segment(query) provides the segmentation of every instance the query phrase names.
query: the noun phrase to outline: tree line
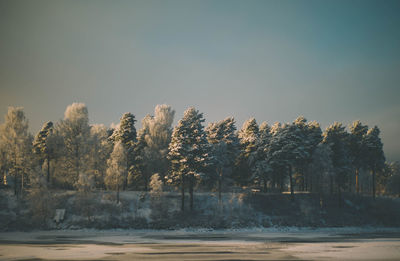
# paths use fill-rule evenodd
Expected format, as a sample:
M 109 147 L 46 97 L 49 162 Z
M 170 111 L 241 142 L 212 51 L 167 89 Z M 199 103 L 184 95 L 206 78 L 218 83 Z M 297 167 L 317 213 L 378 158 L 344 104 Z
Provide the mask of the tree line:
M 400 194 L 400 168 L 398 163 L 386 163 L 378 126 L 370 128 L 355 120 L 348 129 L 341 123 L 335 122 L 323 131 L 317 122 L 310 122 L 301 116 L 290 123 L 258 124 L 254 118 L 248 119 L 238 131 L 234 118 L 230 117 L 204 126 L 204 115 L 192 107 L 187 109 L 175 127 L 171 126 L 176 112 L 169 105 L 156 105 L 154 115 L 147 115 L 142 120 L 142 126 L 137 132 L 135 115 L 124 112 L 118 125 L 110 128 L 98 124 L 90 125 L 87 107 L 82 103 L 73 103 L 67 107 L 63 119 L 55 123 L 47 121 L 34 137 L 28 131 L 28 123 L 22 107 L 9 107 L 4 122 L 0 127 L 0 173 L 1 183 L 12 188 L 15 195 L 23 195 L 26 188 L 74 189 L 87 192 L 96 189 L 108 189 L 117 191 L 117 202 L 120 190 L 149 190 L 150 182 L 172 189 L 177 188 L 181 194 L 181 209 L 185 210 L 185 191 L 189 192 L 189 207 L 193 209 L 193 190 L 216 191 L 221 202 L 221 193 L 225 191 L 242 191 L 246 188 L 264 192 L 282 192 L 289 189 L 293 199 L 295 190 L 320 193 L 370 193 L 374 199 L 377 193 Z

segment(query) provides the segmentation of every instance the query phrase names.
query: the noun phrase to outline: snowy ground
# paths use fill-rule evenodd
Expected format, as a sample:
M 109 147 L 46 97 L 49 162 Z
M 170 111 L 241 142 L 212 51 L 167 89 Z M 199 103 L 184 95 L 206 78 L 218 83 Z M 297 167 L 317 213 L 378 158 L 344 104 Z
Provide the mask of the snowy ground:
M 6 260 L 151 260 L 295 260 L 400 260 L 400 228 L 331 228 L 323 229 L 275 228 L 224 230 L 197 230 L 188 229 L 171 231 L 141 230 L 77 230 L 21 232 L 0 233 L 0 260 Z

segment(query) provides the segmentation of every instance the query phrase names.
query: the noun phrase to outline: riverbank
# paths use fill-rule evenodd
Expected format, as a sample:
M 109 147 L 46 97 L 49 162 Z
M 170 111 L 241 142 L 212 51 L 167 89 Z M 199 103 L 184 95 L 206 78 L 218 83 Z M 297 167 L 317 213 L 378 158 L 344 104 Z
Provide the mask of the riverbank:
M 139 260 L 300 260 L 398 260 L 400 256 L 400 228 L 329 228 L 320 229 L 288 227 L 282 228 L 260 228 L 228 230 L 181 229 L 176 231 L 168 230 L 96 230 L 92 229 L 24 232 L 6 232 L 0 233 L 0 259 L 6 260 Z

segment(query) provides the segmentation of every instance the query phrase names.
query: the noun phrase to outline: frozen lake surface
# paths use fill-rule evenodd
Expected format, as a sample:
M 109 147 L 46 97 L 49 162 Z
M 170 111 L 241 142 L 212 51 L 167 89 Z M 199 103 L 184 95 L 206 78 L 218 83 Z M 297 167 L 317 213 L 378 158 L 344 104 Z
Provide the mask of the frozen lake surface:
M 271 228 L 269 229 L 213 230 L 189 229 L 169 231 L 145 230 L 71 230 L 0 233 L 0 260 L 149 260 L 400 260 L 400 229 L 382 228 L 339 228 L 317 229 L 281 228 Z

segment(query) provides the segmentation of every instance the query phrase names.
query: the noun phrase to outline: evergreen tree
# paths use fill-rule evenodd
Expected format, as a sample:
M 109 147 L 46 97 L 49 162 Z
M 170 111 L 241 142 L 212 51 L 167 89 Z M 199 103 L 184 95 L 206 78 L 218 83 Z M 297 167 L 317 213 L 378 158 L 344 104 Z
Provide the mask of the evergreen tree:
M 143 185 L 144 192 L 148 190 L 149 177 L 151 176 L 149 169 L 151 168 L 150 163 L 146 158 L 147 146 L 145 138 L 146 134 L 146 130 L 142 128 L 138 132 L 136 141 L 134 145 L 132 154 L 134 164 L 132 164 L 129 170 L 128 181 L 129 185 L 134 183 L 136 187 Z
M 130 176 L 134 174 L 132 173 L 135 163 L 136 158 L 135 151 L 135 144 L 137 141 L 137 134 L 136 129 L 134 125 L 136 121 L 134 114 L 127 112 L 129 113 L 124 113 L 120 120 L 119 127 L 115 130 L 110 138 L 115 143 L 120 141 L 124 148 L 127 154 L 127 159 L 126 170 L 128 173 L 123 182 L 123 190 L 127 189 L 128 181 L 128 175 Z
M 323 134 L 323 143 L 328 145 L 332 151 L 331 158 L 332 156 L 332 161 L 334 176 L 332 176 L 335 180 L 337 186 L 337 190 L 339 194 L 339 200 L 341 203 L 341 193 L 348 183 L 348 179 L 349 173 L 351 169 L 351 162 L 349 156 L 349 135 L 341 123 L 336 122 L 327 128 Z M 331 180 L 331 192 L 333 192 L 333 180 Z
M 126 167 L 127 161 L 126 152 L 124 147 L 121 141 L 117 141 L 114 146 L 113 150 L 107 162 L 106 176 L 104 181 L 107 187 L 113 189 L 117 191 L 117 203 L 119 203 L 119 192 L 122 185 L 128 173 Z
M 270 144 L 270 150 L 268 151 L 268 155 L 269 161 L 272 166 L 284 167 L 289 179 L 291 195 L 292 201 L 294 198 L 294 188 L 292 172 L 294 167 L 299 165 L 305 158 L 309 157 L 308 151 L 303 145 L 303 141 L 304 137 L 302 132 L 300 128 L 294 124 L 284 124 L 281 128 L 277 129 L 272 136 Z
M 357 195 L 360 191 L 359 186 L 359 173 L 361 168 L 365 168 L 367 163 L 366 154 L 366 150 L 364 138 L 368 130 L 368 126 L 364 125 L 358 120 L 354 121 L 350 127 L 349 148 L 353 167 L 355 171 L 355 184 Z
M 239 151 L 239 144 L 236 132 L 235 122 L 233 117 L 229 117 L 221 121 L 209 124 L 206 129 L 207 137 L 208 142 L 211 144 L 211 152 L 213 160 L 213 167 L 216 171 L 209 171 L 215 175 L 208 175 L 210 180 L 217 180 L 218 186 L 219 203 L 223 201 L 221 195 L 223 184 L 230 179 L 234 164 Z
M 365 139 L 364 137 L 366 149 L 368 166 L 372 173 L 372 193 L 373 199 L 375 199 L 376 189 L 376 181 L 375 183 L 376 175 L 376 171 L 380 171 L 384 168 L 385 158 L 383 150 L 383 145 L 379 136 L 380 132 L 379 128 L 376 126 L 366 132 Z
M 389 164 L 388 168 L 388 172 L 389 172 L 387 184 L 386 186 L 387 192 L 393 195 L 398 195 L 396 196 L 400 197 L 400 163 L 397 161 Z
M 255 161 L 253 159 L 254 154 L 257 149 L 257 142 L 259 129 L 256 120 L 253 118 L 248 119 L 250 120 L 245 121 L 243 125 L 241 130 L 239 130 L 238 134 L 240 145 L 240 153 L 237 159 L 234 173 L 234 179 L 237 184 L 242 185 L 246 185 L 251 182 L 254 177 L 252 173 L 254 166 Z
M 298 162 L 295 167 L 299 181 L 302 191 L 307 191 L 312 184 L 312 172 L 308 171 L 309 166 L 312 160 L 312 155 L 317 146 L 322 140 L 322 132 L 320 127 L 318 123 L 314 121 L 309 123 L 303 116 L 299 116 L 293 123 L 300 130 L 300 134 L 302 137 L 301 144 L 298 145 L 303 147 L 307 153 L 308 156 L 303 159 L 303 160 Z
M 198 180 L 210 163 L 209 148 L 204 130 L 203 123 L 204 121 L 203 114 L 191 107 L 185 111 L 183 118 L 179 121 L 177 126 L 173 130 L 171 141 L 169 145 L 169 150 L 168 157 L 171 162 L 171 170 L 169 180 L 181 186 L 181 210 L 184 211 L 184 194 L 185 186 L 189 185 L 190 203 L 190 209 L 193 210 L 193 191 L 197 178 Z
M 254 164 L 253 170 L 255 177 L 256 183 L 263 186 L 263 191 L 267 193 L 267 183 L 271 178 L 272 168 L 268 162 L 268 152 L 270 144 L 271 136 L 271 129 L 266 122 L 260 123 L 259 133 L 256 144 L 256 150 L 253 156 Z
M 309 171 L 314 174 L 311 177 L 313 186 L 310 188 L 312 192 L 317 192 L 321 194 L 325 191 L 329 191 L 329 187 L 326 187 L 329 182 L 330 178 L 333 174 L 333 169 L 331 157 L 332 152 L 330 148 L 327 144 L 319 143 L 313 152 L 311 158 L 311 162 L 309 167 Z
M 50 162 L 52 154 L 52 148 L 49 141 L 52 138 L 50 137 L 53 132 L 53 123 L 50 121 L 44 124 L 42 128 L 37 134 L 34 139 L 33 144 L 33 152 L 37 155 L 39 159 L 39 164 L 41 168 L 45 161 L 47 165 L 47 176 L 46 180 L 49 185 L 50 181 Z

